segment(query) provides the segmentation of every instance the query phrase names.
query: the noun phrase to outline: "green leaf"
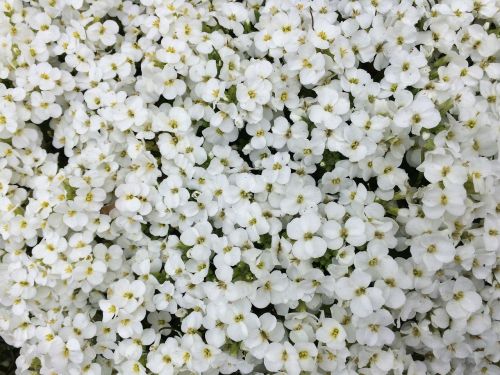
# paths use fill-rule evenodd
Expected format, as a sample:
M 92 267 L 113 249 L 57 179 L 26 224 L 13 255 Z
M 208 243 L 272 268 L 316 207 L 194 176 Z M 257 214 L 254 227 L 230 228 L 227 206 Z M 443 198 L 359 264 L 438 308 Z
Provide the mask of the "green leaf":
M 255 31 L 255 30 L 253 26 L 250 21 L 247 21 L 243 23 L 244 31 L 246 34 L 251 32 Z
M 248 264 L 242 261 L 240 261 L 233 269 L 233 276 L 232 280 L 233 282 L 238 281 L 244 281 L 251 282 L 257 279 L 253 273 L 252 273 Z
M 140 358 L 139 361 L 139 363 L 145 367 L 146 367 L 147 361 L 147 354 L 145 353 L 143 353 Z
M 191 249 L 191 246 L 185 244 L 180 241 L 177 244 L 176 248 L 181 251 L 186 252 L 190 249 Z
M 236 104 L 237 100 L 236 96 L 236 92 L 237 88 L 236 85 L 231 85 L 225 92 L 225 96 L 228 102 Z
M 453 108 L 454 104 L 454 100 L 451 98 L 449 98 L 449 99 L 442 103 L 438 105 L 438 109 L 440 113 L 442 118 L 443 118 L 446 113 Z
M 264 249 L 267 249 L 271 247 L 272 240 L 272 236 L 269 234 L 263 234 L 265 235 L 261 235 L 259 239 L 259 243 L 263 246 Z
M 163 271 L 159 271 L 161 272 L 153 272 L 152 274 L 157 280 L 160 284 L 162 284 L 166 281 L 168 277 L 166 273 Z
M 28 370 L 38 372 L 41 368 L 41 362 L 39 358 L 38 357 L 34 357 L 32 361 Z
M 258 10 L 254 10 L 254 14 L 256 22 L 257 23 L 259 22 L 261 14 L 260 13 Z
M 343 155 L 338 152 L 334 152 L 327 150 L 323 153 L 323 159 L 321 164 L 322 168 L 326 171 L 331 171 L 335 168 L 335 164 L 339 161 L 343 159 Z
M 67 200 L 72 200 L 75 198 L 76 194 L 76 188 L 72 187 L 69 183 L 67 179 L 66 178 L 63 182 L 63 188 L 64 188 L 66 192 L 66 196 Z

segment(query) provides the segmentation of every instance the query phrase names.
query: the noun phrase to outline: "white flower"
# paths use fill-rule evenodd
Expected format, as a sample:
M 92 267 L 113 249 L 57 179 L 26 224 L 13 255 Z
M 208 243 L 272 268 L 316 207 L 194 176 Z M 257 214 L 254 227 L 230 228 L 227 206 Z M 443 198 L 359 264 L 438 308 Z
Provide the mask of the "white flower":
M 420 69 L 426 66 L 427 62 L 423 53 L 415 50 L 409 53 L 403 50 L 401 50 L 391 56 L 390 61 L 391 65 L 386 70 L 387 77 L 390 81 L 401 83 L 407 87 L 416 83 L 420 80 L 421 74 L 419 70 Z
M 325 253 L 327 246 L 326 242 L 318 236 L 314 235 L 320 229 L 321 225 L 320 219 L 314 214 L 307 214 L 295 219 L 290 222 L 287 227 L 287 233 L 290 238 L 295 240 L 292 251 L 295 256 L 300 259 L 307 259 L 321 257 Z
M 129 313 L 131 313 L 138 308 L 142 301 L 145 291 L 145 286 L 143 282 L 139 280 L 136 280 L 131 283 L 126 279 L 119 279 L 113 286 L 112 291 L 113 289 L 112 299 L 116 304 L 117 307 L 124 310 Z
M 262 175 L 266 182 L 272 183 L 276 182 L 280 184 L 285 184 L 289 181 L 291 174 L 291 168 L 287 165 L 290 160 L 290 155 L 287 153 L 277 153 L 263 160 L 262 165 L 265 169 L 263 170 Z
M 211 78 L 203 85 L 196 86 L 200 87 L 198 91 L 202 99 L 206 102 L 210 103 L 217 102 L 223 98 L 226 86 L 226 83 L 215 78 Z
M 436 234 L 426 234 L 415 240 L 411 247 L 411 253 L 416 263 L 423 264 L 429 271 L 436 271 L 442 267 L 442 265 L 452 261 L 455 254 L 455 249 L 452 243 L 447 238 L 442 235 Z
M 223 312 L 222 320 L 227 326 L 227 335 L 231 340 L 239 342 L 246 339 L 251 331 L 258 329 L 260 322 L 257 316 L 249 311 L 250 309 L 250 303 L 246 300 L 242 300 L 239 302 L 233 303 L 227 310 Z
M 355 162 L 359 161 L 363 159 L 368 155 L 372 154 L 376 148 L 376 144 L 367 137 L 366 138 L 363 131 L 355 127 L 344 127 L 342 133 L 342 137 L 340 142 L 333 149 L 339 151 L 351 161 Z
M 166 65 L 161 72 L 158 73 L 155 80 L 152 84 L 156 86 L 157 82 L 163 82 L 157 89 L 165 99 L 169 100 L 173 99 L 178 96 L 184 94 L 186 90 L 186 84 L 183 80 L 179 79 L 178 75 L 175 69 L 168 65 Z
M 250 348 L 253 355 L 261 360 L 266 355 L 270 342 L 279 342 L 283 338 L 285 331 L 282 324 L 277 321 L 276 317 L 269 313 L 265 313 L 259 317 L 260 323 L 259 329 L 250 332 L 248 338 L 244 342 L 246 346 Z
M 119 106 L 116 111 L 115 118 L 116 122 L 115 124 L 117 128 L 123 131 L 128 129 L 133 126 L 138 126 L 143 125 L 147 118 L 147 111 L 145 110 L 143 101 L 140 97 L 134 96 L 136 97 L 130 97 L 126 99 L 125 103 Z
M 436 186 L 434 186 L 426 191 L 422 200 L 423 204 L 423 211 L 429 218 L 434 219 L 442 217 L 445 212 L 457 217 L 463 215 L 466 209 L 465 202 L 466 193 L 464 188 L 459 185 L 453 185 L 442 189 Z
M 140 375 L 144 375 L 146 374 L 146 370 L 143 365 L 139 362 L 134 360 L 127 360 L 121 364 L 119 374 L 129 374 Z
M 419 170 L 423 170 L 424 175 L 427 180 L 432 183 L 436 183 L 442 180 L 447 185 L 463 185 L 467 179 L 467 172 L 464 166 L 456 164 L 454 158 L 450 155 L 438 153 L 429 153 L 424 162 L 419 166 Z
M 344 329 L 340 323 L 334 319 L 330 318 L 326 318 L 321 321 L 321 326 L 317 329 L 316 334 L 316 339 L 321 342 L 326 344 L 330 348 L 335 349 L 339 349 L 343 348 L 346 344 L 346 333 Z
M 201 222 L 190 228 L 184 231 L 181 235 L 180 239 L 182 243 L 190 247 L 189 254 L 191 258 L 199 260 L 207 259 L 210 255 L 210 251 L 214 237 L 212 233 L 212 226 L 207 222 Z
M 269 346 L 264 359 L 264 362 L 267 370 L 274 372 L 285 370 L 287 374 L 300 374 L 300 366 L 298 360 L 298 355 L 296 349 L 288 342 L 282 343 L 271 343 Z
M 117 187 L 116 193 L 118 198 L 114 205 L 121 211 L 130 212 L 136 212 L 141 208 L 141 203 L 138 197 L 141 191 L 141 187 L 134 184 L 124 184 Z
M 366 241 L 366 234 L 365 223 L 359 217 L 350 217 L 343 225 L 334 220 L 329 220 L 323 224 L 322 231 L 327 240 L 328 248 L 337 249 L 341 247 L 345 241 L 354 246 L 362 246 Z
M 436 127 L 440 121 L 440 116 L 439 112 L 429 98 L 423 95 L 417 95 L 414 101 L 407 107 L 399 110 L 394 117 L 393 121 L 395 126 L 403 128 L 411 127 L 414 134 L 418 134 L 422 128 L 429 129 Z
M 56 118 L 61 116 L 62 110 L 59 104 L 55 103 L 55 95 L 50 92 L 46 91 L 40 92 L 33 92 L 30 97 L 30 104 L 32 109 L 31 114 L 31 119 L 35 124 L 39 124 L 48 119 L 52 117 Z
M 315 52 L 313 45 L 304 45 L 295 53 L 290 54 L 287 58 L 289 69 L 299 71 L 300 81 L 303 85 L 308 85 L 317 83 L 321 77 L 325 74 L 325 59 L 322 53 Z
M 250 238 L 250 239 L 254 240 L 258 239 L 260 235 L 267 233 L 269 230 L 269 225 L 266 219 L 262 214 L 262 210 L 258 204 L 254 202 L 255 203 L 242 204 L 239 209 L 236 220 L 241 227 L 245 228 Z
M 24 2 L 9 0 L 0 5 L 0 344 L 18 347 L 15 372 L 49 374 L 252 374 L 269 373 L 394 374 L 497 373 L 499 332 L 498 253 L 500 244 L 499 117 L 500 84 L 498 2 L 494 0 L 406 1 L 251 0 L 247 1 L 56 1 Z M 1 364 L 14 368 L 4 357 Z
M 476 288 L 470 280 L 460 276 L 451 287 L 451 285 L 443 285 L 441 293 L 443 294 L 443 298 L 448 301 L 446 304 L 446 310 L 453 319 L 462 319 L 470 317 L 470 315 L 480 309 L 482 301 L 481 296 L 476 292 Z
M 57 337 L 52 344 L 49 354 L 50 356 L 50 360 L 55 369 L 64 370 L 70 363 L 74 364 L 78 364 L 82 362 L 84 357 L 79 343 L 76 339 L 72 338 L 68 339 L 65 343 L 61 338 Z
M 356 58 L 351 45 L 348 39 L 344 35 L 339 35 L 330 46 L 329 50 L 333 55 L 335 63 L 339 65 L 342 68 L 353 68 L 356 61 Z
M 317 48 L 322 49 L 328 49 L 332 41 L 340 34 L 340 30 L 337 25 L 333 25 L 325 19 L 319 18 L 321 19 L 316 20 L 314 29 L 309 30 L 311 43 Z
M 118 32 L 118 26 L 116 22 L 112 20 L 107 20 L 102 23 L 98 22 L 93 23 L 86 31 L 87 37 L 90 41 L 100 41 L 106 46 L 112 46 L 116 41 L 116 35 Z
M 278 271 L 274 271 L 262 280 L 262 284 L 257 290 L 255 296 L 252 301 L 253 305 L 258 308 L 264 308 L 270 304 L 270 303 L 274 304 L 283 303 L 288 300 L 287 291 L 289 287 L 289 282 L 287 276 Z
M 236 97 L 241 108 L 248 111 L 254 111 L 258 105 L 263 105 L 267 103 L 270 99 L 272 84 L 267 80 L 252 80 L 252 81 L 243 83 L 237 85 L 236 93 Z
M 171 338 L 167 338 L 166 342 L 161 344 L 155 352 L 149 352 L 147 359 L 147 366 L 153 373 L 158 374 L 166 374 L 174 372 L 175 365 L 174 361 L 175 353 L 179 350 L 177 341 L 173 338 L 169 337 Z
M 296 351 L 298 355 L 299 362 L 300 368 L 304 371 L 314 371 L 317 365 L 316 365 L 318 350 L 315 344 L 307 342 L 299 343 L 294 345 Z
M 342 277 L 336 282 L 335 292 L 341 299 L 350 301 L 349 307 L 353 313 L 361 318 L 365 318 L 375 311 L 376 311 L 384 304 L 384 299 L 381 291 L 375 287 L 369 287 L 371 280 L 370 275 L 360 270 L 354 270 L 350 277 Z
M 50 265 L 54 263 L 58 259 L 59 253 L 63 253 L 67 247 L 67 243 L 66 239 L 61 237 L 55 232 L 47 232 L 45 236 L 44 240 L 37 245 L 32 250 L 34 257 L 42 259 L 43 263 Z
M 161 44 L 162 48 L 159 49 L 156 53 L 158 60 L 164 63 L 175 64 L 179 62 L 181 58 L 181 54 L 184 53 L 187 48 L 186 42 L 182 40 L 176 39 L 172 39 L 174 38 L 168 36 L 161 39 Z
M 500 219 L 492 215 L 488 215 L 485 219 L 484 226 L 484 245 L 487 250 L 493 252 L 498 250 L 500 246 Z
M 285 213 L 293 215 L 314 207 L 320 202 L 321 197 L 321 193 L 318 188 L 313 185 L 307 183 L 307 180 L 300 179 L 297 175 L 292 175 L 292 176 L 284 192 L 284 197 L 280 201 L 279 208 Z
M 339 95 L 338 91 L 333 88 L 326 86 L 322 86 L 315 90 L 318 96 L 318 103 L 310 107 L 309 112 L 309 117 L 314 123 L 323 125 L 329 129 L 336 129 L 342 120 L 341 116 L 345 114 L 349 111 L 349 102 L 345 95 Z
M 384 345 L 390 345 L 393 341 L 395 337 L 394 333 L 387 326 L 393 323 L 392 315 L 386 310 L 382 309 L 382 310 L 377 311 L 365 318 L 359 320 L 356 332 L 356 339 L 361 345 L 375 346 L 380 347 Z
M 96 286 L 102 283 L 104 279 L 104 276 L 107 270 L 106 264 L 101 261 L 97 260 L 91 263 L 82 262 L 75 267 L 74 273 L 74 277 L 78 280 L 84 280 L 91 286 L 82 285 L 82 290 L 89 290 L 92 286 Z
M 399 168 L 401 161 L 395 157 L 391 154 L 386 157 L 381 157 L 373 159 L 373 168 L 377 175 L 377 183 L 379 187 L 383 190 L 390 190 L 397 186 L 401 189 L 404 185 L 404 181 L 408 178 L 406 174 L 403 170 Z

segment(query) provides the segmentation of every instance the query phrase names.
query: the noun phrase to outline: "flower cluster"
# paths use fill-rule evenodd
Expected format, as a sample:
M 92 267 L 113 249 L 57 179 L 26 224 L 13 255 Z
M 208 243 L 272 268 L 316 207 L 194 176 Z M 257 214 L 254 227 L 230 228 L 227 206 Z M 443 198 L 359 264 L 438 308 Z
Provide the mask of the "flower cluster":
M 262 374 L 500 374 L 500 166 L 497 160 L 500 142 L 500 41 L 498 0 L 244 0 L 0 0 L 0 337 L 19 350 L 17 374 Z

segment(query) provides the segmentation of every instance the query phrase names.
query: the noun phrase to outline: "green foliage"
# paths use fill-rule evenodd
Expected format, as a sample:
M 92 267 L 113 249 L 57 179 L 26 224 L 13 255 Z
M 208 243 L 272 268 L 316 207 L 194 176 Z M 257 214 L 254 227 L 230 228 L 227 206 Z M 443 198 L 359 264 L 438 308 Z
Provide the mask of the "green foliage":
M 261 235 L 259 239 L 259 243 L 262 247 L 264 249 L 269 249 L 271 246 L 272 241 L 272 237 L 271 235 L 266 233 L 266 234 Z
M 76 196 L 76 189 L 70 185 L 68 181 L 66 180 L 63 181 L 63 186 L 66 192 L 66 199 L 69 200 L 73 200 Z
M 226 90 L 225 95 L 226 98 L 228 102 L 233 103 L 237 103 L 236 92 L 236 87 L 237 86 L 233 85 Z
M 168 276 L 164 271 L 159 271 L 161 272 L 155 272 L 151 274 L 157 279 L 157 281 L 161 284 L 162 284 L 167 280 Z
M 326 150 L 323 155 L 323 159 L 321 163 L 321 167 L 326 171 L 332 171 L 334 168 L 336 163 L 343 158 L 343 155 L 338 152 L 334 152 L 327 150 Z
M 15 367 L 16 369 L 15 361 L 19 354 L 19 350 L 13 347 L 8 345 L 0 338 L 0 375 L 11 375 L 15 373 Z
M 322 270 L 322 271 L 326 271 L 328 267 L 329 266 L 330 266 L 337 253 L 337 250 L 327 249 L 327 250 L 323 256 L 315 259 L 313 262 L 313 266 Z
M 232 356 L 237 356 L 240 350 L 241 343 L 240 342 L 236 342 L 229 339 L 228 340 L 227 338 L 226 343 L 223 348 L 224 348 L 224 351 L 228 353 Z
M 40 371 L 41 367 L 41 362 L 39 358 L 35 357 L 32 361 L 30 365 L 29 370 L 34 372 L 37 373 Z
M 238 281 L 244 281 L 251 282 L 257 279 L 253 273 L 252 273 L 248 264 L 242 261 L 241 261 L 234 267 L 233 268 L 233 276 L 232 280 L 233 282 Z

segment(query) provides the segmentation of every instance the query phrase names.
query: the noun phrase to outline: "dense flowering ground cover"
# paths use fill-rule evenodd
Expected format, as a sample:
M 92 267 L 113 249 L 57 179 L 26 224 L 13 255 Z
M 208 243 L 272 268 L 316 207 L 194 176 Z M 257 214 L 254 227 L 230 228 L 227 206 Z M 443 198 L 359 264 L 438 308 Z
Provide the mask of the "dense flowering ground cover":
M 499 0 L 249 0 L 245 2 L 181 0 L 0 0 L 0 335 L 7 344 L 18 349 L 17 374 L 260 374 L 499 374 L 500 346 L 500 166 L 498 162 L 500 83 Z

